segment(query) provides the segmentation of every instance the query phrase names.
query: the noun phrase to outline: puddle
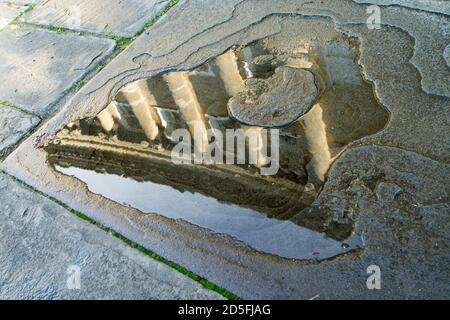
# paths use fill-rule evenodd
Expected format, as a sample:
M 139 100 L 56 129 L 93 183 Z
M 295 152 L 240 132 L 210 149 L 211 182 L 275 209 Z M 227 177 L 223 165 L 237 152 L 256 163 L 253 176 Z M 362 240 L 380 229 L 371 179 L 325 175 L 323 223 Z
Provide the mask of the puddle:
M 288 258 L 301 259 L 325 259 L 362 247 L 362 239 L 352 233 L 353 221 L 346 217 L 338 221 L 327 213 L 309 219 L 301 214 L 317 198 L 331 164 L 350 142 L 382 130 L 388 121 L 388 114 L 375 98 L 371 86 L 362 79 L 357 63 L 355 46 L 336 35 L 324 41 L 297 33 L 295 37 L 275 36 L 252 43 L 246 47 L 232 49 L 191 71 L 173 72 L 132 83 L 122 88 L 112 103 L 96 117 L 82 120 L 66 125 L 46 148 L 49 161 L 56 170 L 84 181 L 91 191 L 146 213 L 157 213 L 173 219 L 179 219 L 232 237 L 259 251 Z M 180 128 L 193 134 L 189 153 L 204 152 L 213 139 L 206 132 L 212 129 L 226 136 L 226 130 L 239 130 L 256 132 L 256 144 L 245 141 L 245 162 L 237 164 L 178 164 L 173 162 L 171 151 L 180 142 L 176 133 Z M 266 137 L 279 132 L 279 167 L 275 175 L 262 175 L 261 171 L 273 164 L 274 142 Z M 315 26 L 325 32 L 332 29 L 331 22 L 321 21 Z M 258 155 L 255 162 L 249 161 L 248 156 L 253 150 Z M 267 146 L 268 153 L 260 153 L 261 146 Z M 213 154 L 225 160 L 225 154 Z

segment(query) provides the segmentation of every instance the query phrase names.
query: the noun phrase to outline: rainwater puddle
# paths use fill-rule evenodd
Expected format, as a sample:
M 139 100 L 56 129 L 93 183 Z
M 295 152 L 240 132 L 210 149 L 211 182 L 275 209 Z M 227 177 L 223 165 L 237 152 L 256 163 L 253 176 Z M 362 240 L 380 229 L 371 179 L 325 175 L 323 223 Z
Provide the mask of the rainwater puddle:
M 348 216 L 336 221 L 326 214 L 306 221 L 302 214 L 317 198 L 332 163 L 349 143 L 382 130 L 388 121 L 388 114 L 375 98 L 371 86 L 362 79 L 356 60 L 356 48 L 338 36 L 324 41 L 296 33 L 283 42 L 282 35 L 260 40 L 242 48 L 234 48 L 190 71 L 173 72 L 132 83 L 121 89 L 114 101 L 95 118 L 84 119 L 66 125 L 46 148 L 50 162 L 58 172 L 79 178 L 93 192 L 146 213 L 154 213 L 185 221 L 232 237 L 259 251 L 283 257 L 297 259 L 325 259 L 362 247 L 362 239 L 352 232 L 354 222 Z M 220 138 L 207 136 L 210 130 L 219 133 L 224 140 L 222 149 L 234 144 L 225 139 L 228 132 L 254 133 L 254 144 L 244 139 L 244 154 L 214 151 L 210 153 L 217 162 L 196 164 L 194 155 L 205 153 Z M 191 163 L 173 163 L 172 151 L 180 142 L 179 129 L 191 134 L 188 146 Z M 327 33 L 331 22 L 322 21 L 316 27 Z M 274 174 L 264 175 L 261 170 L 276 167 Z M 236 164 L 225 164 L 228 155 Z M 252 152 L 257 155 L 253 162 L 248 159 Z

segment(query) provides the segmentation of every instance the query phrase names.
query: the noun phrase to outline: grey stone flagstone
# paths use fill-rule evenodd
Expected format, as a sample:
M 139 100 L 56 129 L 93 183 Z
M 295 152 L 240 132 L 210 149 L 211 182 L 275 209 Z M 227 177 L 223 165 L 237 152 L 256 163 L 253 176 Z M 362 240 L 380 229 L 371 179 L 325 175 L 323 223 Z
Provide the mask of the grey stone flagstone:
M 0 100 L 7 101 L 31 112 L 42 114 L 49 112 L 52 105 L 57 100 L 79 80 L 97 65 L 105 57 L 112 52 L 115 45 L 113 40 L 59 33 L 53 31 L 30 28 L 15 28 L 9 27 L 0 33 L 0 84 Z
M 75 2 L 68 0 L 50 0 L 35 8 L 24 16 L 22 20 L 26 22 L 62 27 L 75 30 L 104 34 L 126 37 L 131 37 L 143 29 L 146 23 L 152 19 L 169 1 L 148 0 L 144 1 L 138 0 L 79 0 Z
M 11 22 L 23 12 L 25 11 L 26 7 L 22 6 L 18 6 L 8 3 L 1 3 L 0 1 L 0 30 L 2 29 Z
M 206 288 L 166 265 L 156 261 L 86 221 L 80 219 L 49 200 L 23 187 L 9 177 L 0 174 L 0 262 L 0 299 L 41 299 L 45 300 L 62 299 L 223 299 L 220 295 Z M 76 281 L 79 274 L 79 287 Z

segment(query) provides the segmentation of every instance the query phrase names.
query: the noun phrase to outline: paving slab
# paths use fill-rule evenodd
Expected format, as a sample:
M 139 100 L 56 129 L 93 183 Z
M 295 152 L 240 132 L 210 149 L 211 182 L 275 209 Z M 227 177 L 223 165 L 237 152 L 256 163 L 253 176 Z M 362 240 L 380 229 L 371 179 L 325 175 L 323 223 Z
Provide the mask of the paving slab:
M 0 0 L 0 3 L 11 3 L 21 5 L 32 4 L 36 4 L 40 3 L 45 0 Z
M 2 29 L 6 26 L 11 22 L 23 12 L 26 10 L 26 6 L 18 6 L 8 3 L 1 3 L 0 1 L 0 30 Z
M 68 0 L 49 0 L 40 5 L 25 15 L 21 20 L 25 22 L 61 27 L 76 30 L 111 35 L 126 37 L 132 37 L 144 28 L 145 24 L 153 18 L 160 10 L 166 6 L 169 1 L 164 1 L 150 0 L 146 1 L 134 0 L 101 0 L 97 1 L 79 0 L 75 2 Z
M 6 106 L 0 106 L 0 155 L 7 149 L 15 144 L 28 132 L 38 124 L 40 120 L 39 117 L 27 114 L 16 109 L 11 108 Z
M 407 0 L 353 0 L 358 3 L 371 5 L 372 4 L 377 5 L 381 5 L 385 6 L 394 5 L 403 6 L 416 9 L 433 12 L 441 13 L 445 14 L 450 15 L 450 5 L 449 1 L 445 0 L 417 0 L 413 1 Z
M 220 295 L 201 286 L 201 285 L 166 265 L 156 261 L 127 245 L 120 240 L 72 214 L 49 200 L 25 188 L 7 176 L 0 174 L 0 235 L 2 239 L 0 246 L 0 299 L 7 299 L 175 299 L 223 299 Z
M 15 28 L 9 27 L 0 33 L 0 81 L 2 85 L 0 89 L 0 100 L 9 102 L 28 111 L 42 114 L 51 111 L 51 105 L 66 93 L 74 84 L 90 71 L 109 54 L 113 51 L 115 44 L 113 40 L 59 33 L 47 30 L 28 28 Z
M 382 31 L 367 29 L 367 7 L 348 0 L 334 0 L 318 3 L 303 1 L 227 0 L 218 5 L 213 2 L 184 1 L 152 28 L 147 31 L 73 97 L 56 116 L 44 125 L 1 164 L 2 169 L 133 240 L 190 269 L 244 298 L 287 298 L 291 299 L 328 298 L 450 298 L 448 265 L 449 229 L 448 201 L 450 174 L 448 162 L 450 158 L 448 99 L 448 67 L 443 53 L 448 44 L 448 36 L 442 27 L 448 20 L 444 15 L 401 7 L 382 7 L 384 19 Z M 377 98 L 391 114 L 390 121 L 382 131 L 372 136 L 353 142 L 336 160 L 328 173 L 324 189 L 311 207 L 312 212 L 334 212 L 338 216 L 351 215 L 355 221 L 355 232 L 364 239 L 364 248 L 326 261 L 286 259 L 256 251 L 240 242 L 207 229 L 156 214 L 146 214 L 89 192 L 81 181 L 56 172 L 46 164 L 47 156 L 43 149 L 35 149 L 35 143 L 51 136 L 69 122 L 96 115 L 107 106 L 126 83 L 172 70 L 191 69 L 235 46 L 244 46 L 257 40 L 282 33 L 286 25 L 304 19 L 333 20 L 336 30 L 356 41 L 362 76 L 372 84 Z M 371 290 L 366 286 L 368 266 L 380 266 L 382 277 L 382 290 Z M 311 28 L 298 29 L 315 37 L 322 37 Z M 197 23 L 188 23 L 193 17 L 201 17 Z M 206 15 L 205 8 L 217 7 Z

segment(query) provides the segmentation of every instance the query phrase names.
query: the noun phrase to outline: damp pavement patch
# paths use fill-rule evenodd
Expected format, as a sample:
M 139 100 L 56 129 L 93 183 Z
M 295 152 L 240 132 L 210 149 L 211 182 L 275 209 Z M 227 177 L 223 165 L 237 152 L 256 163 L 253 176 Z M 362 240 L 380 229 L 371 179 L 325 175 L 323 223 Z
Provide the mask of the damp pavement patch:
M 30 115 L 16 109 L 5 106 L 0 105 L 0 155 L 6 150 L 15 144 L 29 131 L 39 123 L 39 118 L 36 116 Z
M 169 1 L 145 0 L 147 1 L 135 0 L 99 0 L 95 1 L 85 0 L 79 0 L 75 2 L 68 0 L 49 0 L 23 16 L 21 20 L 28 23 L 47 25 L 81 31 L 125 37 L 132 37 L 144 28 L 147 22 L 151 20 Z
M 73 34 L 64 34 L 51 31 L 28 28 L 11 28 L 4 29 L 0 34 L 0 84 L 0 100 L 9 102 L 31 112 L 42 114 L 51 111 L 51 106 L 68 90 L 79 80 L 91 70 L 114 49 L 115 44 L 113 40 L 90 37 Z
M 46 198 L 27 189 L 6 175 L 0 173 L 0 235 L 2 239 L 0 246 L 0 299 L 41 299 L 45 300 L 66 299 L 223 299 L 219 294 L 206 288 L 170 267 L 149 257 L 88 222 L 83 220 Z

